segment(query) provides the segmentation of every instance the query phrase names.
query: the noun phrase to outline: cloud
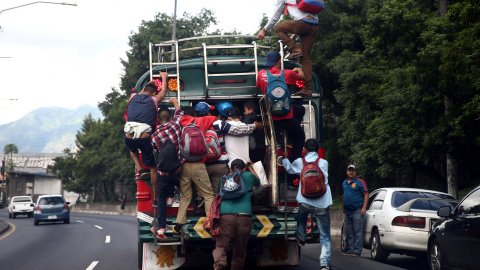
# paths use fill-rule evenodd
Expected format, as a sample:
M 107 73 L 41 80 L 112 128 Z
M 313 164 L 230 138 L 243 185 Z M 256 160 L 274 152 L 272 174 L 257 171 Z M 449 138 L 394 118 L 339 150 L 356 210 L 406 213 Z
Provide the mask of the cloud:
M 118 88 L 120 77 L 123 71 L 120 59 L 126 59 L 125 52 L 129 50 L 128 39 L 132 31 L 136 33 L 142 20 L 152 20 L 157 12 L 163 12 L 173 16 L 174 0 L 74 0 L 66 2 L 76 2 L 78 6 L 67 6 L 52 4 L 36 4 L 6 11 L 0 14 L 0 57 L 12 57 L 0 59 L 0 125 L 14 121 L 36 108 L 54 106 L 74 109 L 84 104 L 97 105 L 113 87 Z M 196 0 L 177 0 L 177 16 L 181 18 L 184 11 L 195 15 L 203 8 L 213 10 L 219 22 L 216 27 L 224 31 L 229 31 L 235 28 L 245 34 L 255 34 L 263 13 L 271 14 L 277 0 L 264 0 L 260 1 L 248 0 L 233 2 L 217 0 L 200 1 Z M 0 10 L 29 3 L 29 1 L 12 0 L 0 2 Z

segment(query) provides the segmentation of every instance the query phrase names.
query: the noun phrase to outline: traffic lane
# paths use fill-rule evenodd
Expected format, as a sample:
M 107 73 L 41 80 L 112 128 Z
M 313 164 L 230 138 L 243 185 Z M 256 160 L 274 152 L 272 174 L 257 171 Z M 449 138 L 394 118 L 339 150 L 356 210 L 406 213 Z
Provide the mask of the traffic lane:
M 0 265 L 9 265 L 8 269 L 85 269 L 95 264 L 94 269 L 137 269 L 136 222 L 136 218 L 124 216 L 84 215 L 71 214 L 71 224 L 55 223 L 42 223 L 38 226 L 33 226 L 33 219 L 29 218 L 12 219 L 8 220 L 12 225 L 11 233 L 0 241 L 0 246 L 9 248 L 2 248 L 2 255 L 0 259 Z M 108 235 L 111 240 L 106 244 Z
M 109 241 L 109 243 L 104 243 L 103 248 L 98 249 L 95 258 L 98 263 L 95 269 L 138 269 L 137 246 L 138 239 L 137 238 L 137 220 L 135 216 L 113 215 L 83 214 L 78 213 L 72 213 L 72 223 L 75 219 L 75 222 L 81 221 L 85 224 L 96 225 L 102 229 L 98 229 L 103 232 L 103 242 Z
M 60 222 L 50 223 L 42 223 L 38 226 L 33 226 L 33 218 L 20 218 L 8 220 L 12 225 L 12 232 L 6 237 L 0 240 L 0 245 L 7 247 L 2 253 L 0 260 L 0 265 L 8 265 L 8 269 L 86 269 L 93 262 L 92 258 L 96 257 L 96 250 L 104 244 L 101 240 L 102 233 L 97 229 L 86 226 L 79 223 L 65 224 Z

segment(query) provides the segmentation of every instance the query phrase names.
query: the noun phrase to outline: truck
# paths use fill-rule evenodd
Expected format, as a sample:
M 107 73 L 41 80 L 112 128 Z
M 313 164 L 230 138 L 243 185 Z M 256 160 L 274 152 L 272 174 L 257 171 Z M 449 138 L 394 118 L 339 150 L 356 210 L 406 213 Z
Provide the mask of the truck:
M 133 91 L 139 93 L 148 82 L 160 79 L 159 71 L 168 72 L 168 88 L 166 96 L 160 104 L 168 106 L 169 97 L 176 97 L 181 105 L 193 106 L 202 101 L 212 104 L 222 101 L 229 101 L 242 109 L 244 101 L 255 100 L 259 102 L 265 133 L 265 156 L 263 164 L 268 181 L 268 185 L 252 203 L 253 219 L 252 230 L 248 245 L 249 249 L 249 256 L 255 256 L 256 266 L 298 265 L 301 254 L 301 250 L 296 241 L 296 233 L 298 205 L 295 199 L 298 189 L 299 175 L 287 175 L 279 159 L 284 151 L 291 152 L 291 144 L 287 134 L 273 125 L 269 101 L 256 86 L 256 81 L 259 70 L 264 68 L 266 54 L 273 49 L 279 50 L 284 60 L 283 44 L 275 38 L 270 38 L 270 44 L 257 44 L 256 36 L 244 35 L 216 35 L 164 41 L 149 44 L 149 70 L 139 78 Z M 204 230 L 202 225 L 206 219 L 205 210 L 195 204 L 195 193 L 187 210 L 187 223 L 183 227 L 181 235 L 173 234 L 171 227 L 175 224 L 179 203 L 167 207 L 167 226 L 164 237 L 158 238 L 151 232 L 151 228 L 156 226 L 155 211 L 152 205 L 154 200 L 150 180 L 137 177 L 136 182 L 137 186 L 138 254 L 138 269 L 176 269 L 192 258 L 198 250 L 208 252 L 206 256 L 210 256 L 215 246 L 208 231 Z M 307 139 L 316 138 L 320 145 L 319 156 L 324 157 L 323 141 L 321 85 L 316 75 L 312 73 L 313 79 L 311 97 L 292 96 L 292 105 L 304 112 L 301 123 Z M 319 243 L 319 229 L 309 216 L 307 227 L 307 243 Z M 302 66 L 295 62 L 282 60 L 282 68 L 291 69 Z M 303 88 L 303 81 L 299 81 L 289 92 L 294 93 Z
M 8 209 L 9 218 L 16 218 L 16 216 L 21 215 L 26 215 L 30 218 L 33 217 L 34 204 L 31 197 L 29 196 L 14 196 L 11 200 Z

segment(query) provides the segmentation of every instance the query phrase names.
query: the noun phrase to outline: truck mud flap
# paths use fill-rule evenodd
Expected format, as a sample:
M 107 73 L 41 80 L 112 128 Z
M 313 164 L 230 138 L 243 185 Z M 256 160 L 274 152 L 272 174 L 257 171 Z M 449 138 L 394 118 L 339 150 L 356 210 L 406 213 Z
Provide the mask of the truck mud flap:
M 143 243 L 143 247 L 142 270 L 170 269 L 177 269 L 185 263 L 185 258 L 177 256 L 177 249 L 183 249 L 183 246 L 175 245 L 169 245 L 155 246 L 154 243 Z M 186 251 L 182 250 L 182 254 Z
M 266 240 L 262 241 L 260 245 L 261 251 L 258 255 L 257 260 L 257 265 L 262 267 L 266 266 L 293 265 L 299 265 L 299 256 L 298 245 L 296 241 L 284 241 L 282 238 L 277 240 Z

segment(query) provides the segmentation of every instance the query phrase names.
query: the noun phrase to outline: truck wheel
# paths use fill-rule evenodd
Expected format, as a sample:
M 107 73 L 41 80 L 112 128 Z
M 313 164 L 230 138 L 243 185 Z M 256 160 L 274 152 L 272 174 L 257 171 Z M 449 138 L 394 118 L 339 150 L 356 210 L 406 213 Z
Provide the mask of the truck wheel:
M 15 219 L 16 218 L 16 214 L 14 213 L 12 213 L 12 218 Z
M 384 249 L 381 244 L 378 230 L 375 230 L 372 237 L 371 244 L 371 258 L 376 261 L 381 262 L 385 262 L 387 259 L 389 255 Z
M 12 214 L 10 212 L 8 215 L 10 219 L 12 218 Z
M 342 253 L 343 252 L 347 252 L 349 249 L 348 244 L 346 231 L 345 224 L 342 224 L 341 231 L 340 245 Z

